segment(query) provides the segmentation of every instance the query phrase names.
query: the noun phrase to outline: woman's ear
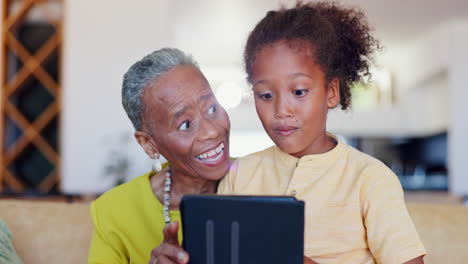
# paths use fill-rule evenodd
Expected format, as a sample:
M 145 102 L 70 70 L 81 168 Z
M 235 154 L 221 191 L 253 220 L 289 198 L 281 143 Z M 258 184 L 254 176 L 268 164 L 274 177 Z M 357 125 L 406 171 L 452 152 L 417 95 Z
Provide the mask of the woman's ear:
M 144 150 L 149 157 L 149 158 L 154 159 L 156 154 L 159 153 L 158 149 L 153 139 L 147 132 L 141 131 L 135 131 L 134 135 L 137 141 Z
M 339 80 L 338 78 L 334 78 L 334 79 L 330 81 L 328 86 L 327 93 L 327 102 L 328 108 L 333 108 L 337 106 L 339 104 L 340 100 L 340 87 Z

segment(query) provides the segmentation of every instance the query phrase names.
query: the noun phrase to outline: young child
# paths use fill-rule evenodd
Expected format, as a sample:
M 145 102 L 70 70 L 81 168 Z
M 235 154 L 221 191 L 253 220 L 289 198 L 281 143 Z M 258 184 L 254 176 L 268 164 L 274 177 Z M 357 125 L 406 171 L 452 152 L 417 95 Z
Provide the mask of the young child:
M 350 85 L 367 75 L 372 54 L 378 47 L 378 43 L 370 34 L 370 30 L 363 13 L 359 10 L 346 8 L 334 3 L 298 3 L 294 8 L 268 12 L 251 33 L 247 41 L 244 56 L 248 80 L 252 84 L 257 113 L 265 130 L 274 142 L 275 146 L 236 160 L 229 173 L 219 186 L 218 194 L 292 195 L 306 202 L 305 255 L 318 263 L 336 264 L 371 263 L 399 264 L 404 263 L 422 263 L 425 251 L 405 206 L 402 188 L 395 174 L 381 162 L 353 148 L 326 131 L 327 111 L 340 104 L 343 111 L 349 107 L 351 99 Z

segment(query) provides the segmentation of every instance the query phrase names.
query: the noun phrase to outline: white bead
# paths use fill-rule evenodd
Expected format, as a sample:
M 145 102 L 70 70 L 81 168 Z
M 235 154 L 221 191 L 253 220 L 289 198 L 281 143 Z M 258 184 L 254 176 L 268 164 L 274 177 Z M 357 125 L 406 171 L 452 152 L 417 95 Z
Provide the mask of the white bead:
M 171 184 L 171 180 L 170 175 L 171 177 L 170 169 L 169 167 L 165 174 L 166 177 L 164 187 L 164 201 L 163 212 L 164 218 L 166 223 L 170 223 L 170 217 L 169 213 L 170 209 L 169 210 L 170 204 L 170 196 Z

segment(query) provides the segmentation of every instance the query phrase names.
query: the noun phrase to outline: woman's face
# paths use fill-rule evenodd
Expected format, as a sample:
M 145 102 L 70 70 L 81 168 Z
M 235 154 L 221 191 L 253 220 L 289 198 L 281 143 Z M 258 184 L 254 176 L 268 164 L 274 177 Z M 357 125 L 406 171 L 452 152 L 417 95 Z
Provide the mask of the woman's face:
M 143 116 L 143 125 L 152 137 L 153 147 L 171 163 L 172 169 L 184 174 L 211 180 L 221 179 L 227 172 L 229 167 L 229 140 L 230 122 L 226 112 L 217 101 L 207 81 L 201 72 L 193 66 L 180 65 L 163 75 L 159 80 L 154 82 L 144 91 L 143 100 L 144 111 Z
M 325 74 L 319 65 L 315 63 L 311 56 L 311 47 L 299 46 L 292 46 L 285 42 L 280 41 L 263 48 L 256 54 L 256 58 L 252 68 L 252 80 L 256 109 L 264 128 L 276 145 L 285 152 L 298 157 L 310 154 L 320 153 L 326 137 L 326 120 L 328 108 L 336 106 L 339 100 L 338 81 L 334 80 L 328 85 L 325 78 Z

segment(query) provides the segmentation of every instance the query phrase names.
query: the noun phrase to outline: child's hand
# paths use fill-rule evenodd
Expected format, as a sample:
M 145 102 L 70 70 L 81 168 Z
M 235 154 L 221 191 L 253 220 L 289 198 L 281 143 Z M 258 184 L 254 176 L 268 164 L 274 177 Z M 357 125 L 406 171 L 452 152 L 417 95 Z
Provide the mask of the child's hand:
M 157 247 L 153 249 L 151 253 L 151 257 L 148 264 L 184 264 L 188 263 L 189 257 L 188 253 L 183 250 L 178 240 L 178 233 L 179 225 L 177 221 L 175 221 L 166 225 L 163 230 L 164 237 L 164 241 Z

